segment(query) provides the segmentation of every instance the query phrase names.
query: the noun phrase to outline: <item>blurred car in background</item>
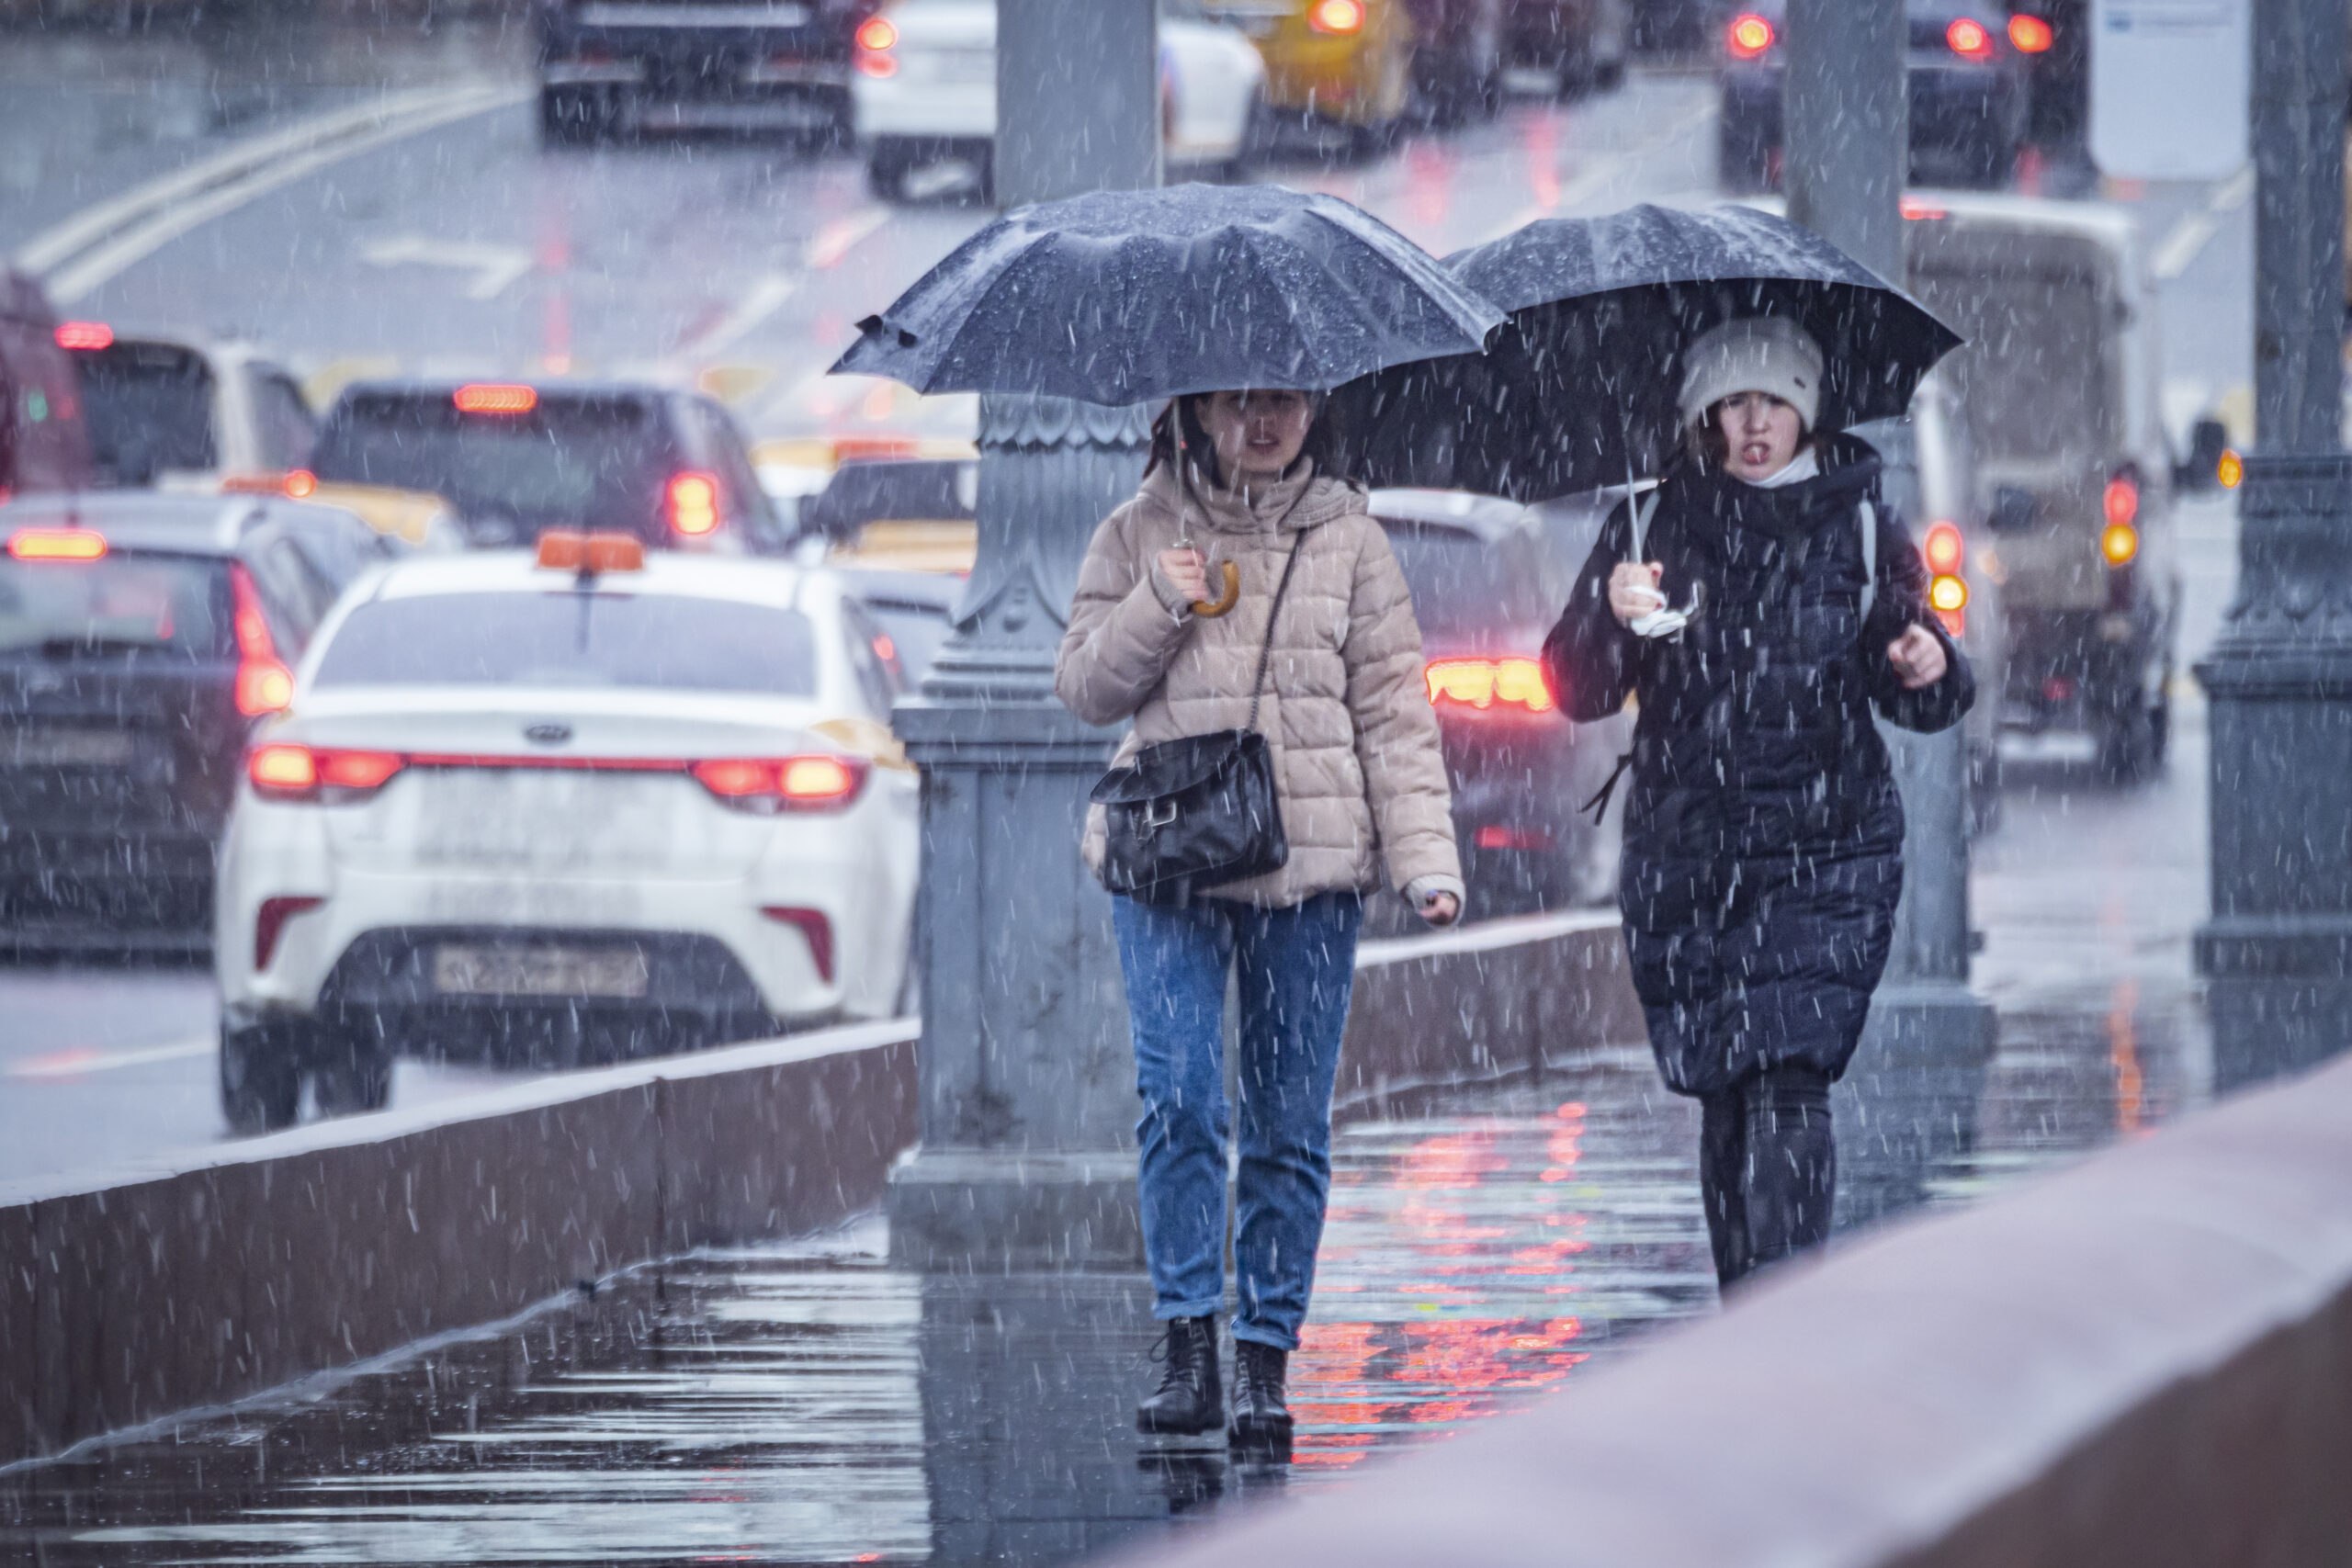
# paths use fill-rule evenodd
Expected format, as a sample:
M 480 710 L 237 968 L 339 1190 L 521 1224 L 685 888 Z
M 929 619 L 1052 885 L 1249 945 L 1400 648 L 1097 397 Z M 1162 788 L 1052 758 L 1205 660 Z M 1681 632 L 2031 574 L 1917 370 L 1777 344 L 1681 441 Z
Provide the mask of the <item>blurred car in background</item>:
M 300 666 L 291 708 L 254 740 L 221 857 L 216 967 L 222 991 L 221 1087 L 231 1124 L 250 1132 L 290 1122 L 306 1076 L 323 1111 L 367 1110 L 384 1103 L 392 1055 L 401 1050 L 571 1063 L 766 1034 L 787 1023 L 891 1013 L 906 996 L 908 932 L 917 876 L 917 780 L 887 728 L 899 684 L 890 639 L 838 577 L 820 570 L 646 551 L 633 535 L 548 532 L 534 552 L 478 553 L 400 563 L 354 589 Z
M 453 509 L 469 541 L 478 547 L 528 545 L 548 526 L 628 532 L 650 547 L 736 554 L 780 552 L 791 542 L 752 467 L 746 446 L 729 416 L 716 401 L 697 394 L 626 383 L 533 384 L 373 381 L 347 386 L 323 419 L 311 468 L 320 484 L 377 486 L 438 495 Z
M 1263 102 L 1280 123 L 1338 131 L 1363 152 L 1385 145 L 1414 104 L 1418 25 L 1409 0 L 1202 0 L 1204 16 L 1246 34 L 1264 61 Z
M 839 543 L 865 523 L 879 519 L 970 520 L 975 515 L 978 497 L 978 449 L 971 440 L 889 434 L 784 437 L 761 442 L 751 452 L 755 469 L 788 528 L 797 535 L 822 534 Z
M 1986 0 L 1907 0 L 1907 80 L 1911 178 L 1925 183 L 1999 188 L 2009 185 L 2027 131 L 2030 54 L 2049 48 L 2049 26 L 2031 16 L 2013 18 Z M 1780 185 L 1786 0 L 1752 0 L 1724 24 L 1720 69 L 1719 182 L 1729 190 L 1760 190 Z
M 0 502 L 13 493 L 85 488 L 91 482 L 90 447 L 74 367 L 58 337 L 62 330 L 38 284 L 21 273 L 0 270 Z
M 870 188 L 880 197 L 897 200 L 910 195 L 909 177 L 919 169 L 950 160 L 968 164 L 985 200 L 992 197 L 992 163 L 996 121 L 995 0 L 900 0 L 856 28 L 853 88 L 856 133 L 865 151 Z M 1246 38 L 1233 28 L 1208 21 L 1194 0 L 1162 0 L 1159 36 L 1163 161 L 1176 178 L 1187 171 L 1238 177 L 1253 146 L 1266 69 Z
M 1606 518 L 1607 502 L 1587 498 L 1533 507 L 1460 491 L 1375 491 L 1371 501 L 1404 573 L 1422 635 L 1427 694 L 1439 717 L 1472 919 L 1600 901 L 1614 893 L 1614 829 L 1605 833 L 1578 807 L 1599 789 L 1631 735 L 1627 719 L 1572 727 L 1541 667 L 1541 649 Z
M 1632 50 L 1633 16 L 1630 0 L 1510 0 L 1507 11 L 1507 52 L 1511 62 L 1555 73 L 1563 90 L 1613 89 L 1622 82 Z
M 1964 411 L 1987 498 L 1988 573 L 2002 582 L 2008 640 L 2005 720 L 2015 728 L 2085 731 L 2096 739 L 2100 770 L 2118 783 L 2142 779 L 2160 769 L 2166 748 L 2182 586 L 2173 511 L 2173 458 L 2161 412 L 2161 327 L 2157 297 L 2143 271 L 2135 226 L 2128 212 L 2091 203 L 1937 194 L 1905 199 L 1906 259 L 1911 290 L 1968 339 L 1939 369 Z
M 536 0 L 532 10 L 537 32 L 540 125 L 543 142 L 553 145 L 579 143 L 645 130 L 778 130 L 830 135 L 848 130 L 851 36 L 874 6 L 871 0 Z
M 16 952 L 202 952 L 209 937 L 215 844 L 230 809 L 248 734 L 257 718 L 284 706 L 293 693 L 290 670 L 341 590 L 391 548 L 347 512 L 278 499 L 122 492 L 20 497 L 0 507 L 0 945 Z
M 1876 422 L 1855 428 L 1883 457 L 1882 495 L 1905 519 L 1930 574 L 1928 594 L 1932 610 L 1965 651 L 1977 682 L 1978 698 L 1965 721 L 1972 825 L 1981 834 L 1997 826 L 2000 805 L 2000 740 L 2005 707 L 2008 636 L 2003 592 L 2004 569 L 1986 529 L 1985 491 L 1976 474 L 1973 440 L 1957 398 L 1942 378 L 1931 374 L 1916 393 L 1906 419 Z
M 58 340 L 74 360 L 91 436 L 96 483 L 104 486 L 212 491 L 228 476 L 279 474 L 309 466 L 317 424 L 300 387 L 291 375 L 249 344 L 199 343 L 156 335 L 119 333 L 105 321 L 68 321 L 58 327 Z

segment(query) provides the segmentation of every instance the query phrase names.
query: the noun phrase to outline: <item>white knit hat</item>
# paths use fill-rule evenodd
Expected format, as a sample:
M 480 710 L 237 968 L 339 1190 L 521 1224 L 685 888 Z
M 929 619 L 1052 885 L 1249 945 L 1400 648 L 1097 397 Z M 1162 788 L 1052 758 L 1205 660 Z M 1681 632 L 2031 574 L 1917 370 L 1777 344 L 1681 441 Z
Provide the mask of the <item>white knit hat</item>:
M 1688 349 L 1679 407 L 1684 425 L 1697 425 L 1715 403 L 1736 393 L 1761 391 L 1795 407 L 1807 432 L 1815 425 L 1825 366 L 1823 352 L 1811 335 L 1789 319 L 1769 316 L 1734 320 L 1703 333 Z

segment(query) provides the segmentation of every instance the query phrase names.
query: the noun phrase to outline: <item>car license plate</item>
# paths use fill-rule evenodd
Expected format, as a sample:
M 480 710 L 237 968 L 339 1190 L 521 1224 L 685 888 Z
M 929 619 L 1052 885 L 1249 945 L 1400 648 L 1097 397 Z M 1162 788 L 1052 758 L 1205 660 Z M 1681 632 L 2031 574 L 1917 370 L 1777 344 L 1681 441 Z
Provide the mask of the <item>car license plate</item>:
M 17 730 L 0 744 L 0 756 L 12 767 L 119 765 L 132 761 L 136 754 L 136 739 L 128 730 L 89 728 L 42 727 Z
M 643 952 L 632 948 L 516 947 L 440 944 L 435 952 L 434 978 L 436 992 L 447 995 L 643 998 L 648 990 L 649 968 Z

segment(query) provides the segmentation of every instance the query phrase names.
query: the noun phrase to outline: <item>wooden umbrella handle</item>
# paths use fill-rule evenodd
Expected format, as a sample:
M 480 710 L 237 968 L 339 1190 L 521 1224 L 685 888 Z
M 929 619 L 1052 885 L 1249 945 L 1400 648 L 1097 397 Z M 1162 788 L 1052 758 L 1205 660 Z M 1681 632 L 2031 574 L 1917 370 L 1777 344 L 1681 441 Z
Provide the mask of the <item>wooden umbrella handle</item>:
M 1190 607 L 1194 615 L 1206 618 L 1219 617 L 1229 612 L 1238 602 L 1239 592 L 1239 572 L 1235 561 L 1221 562 L 1224 585 L 1222 594 L 1215 602 L 1194 601 Z

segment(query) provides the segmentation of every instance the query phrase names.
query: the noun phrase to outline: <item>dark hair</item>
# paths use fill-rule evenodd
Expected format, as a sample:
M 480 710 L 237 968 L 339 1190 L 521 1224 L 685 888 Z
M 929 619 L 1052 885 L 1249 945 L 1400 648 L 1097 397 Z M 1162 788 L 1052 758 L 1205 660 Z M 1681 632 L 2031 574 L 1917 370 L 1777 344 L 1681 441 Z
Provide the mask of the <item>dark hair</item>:
M 1173 466 L 1177 456 L 1180 427 L 1182 446 L 1214 486 L 1225 483 L 1215 446 L 1199 417 L 1198 404 L 1214 393 L 1191 393 L 1172 398 L 1153 420 L 1146 477 L 1164 463 Z M 1314 460 L 1317 474 L 1345 479 L 1337 457 L 1340 450 L 1329 400 L 1321 392 L 1309 392 L 1315 412 L 1299 455 Z
M 1720 411 L 1727 397 L 1703 410 L 1699 420 L 1685 428 L 1685 445 L 1688 454 L 1706 471 L 1719 471 L 1728 465 L 1728 442 L 1721 428 Z M 1815 434 L 1800 421 L 1800 434 L 1792 456 L 1802 455 L 1814 442 Z

